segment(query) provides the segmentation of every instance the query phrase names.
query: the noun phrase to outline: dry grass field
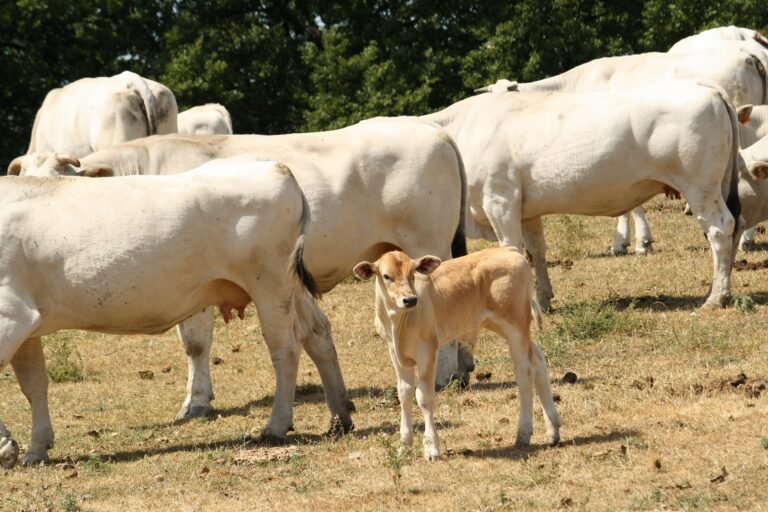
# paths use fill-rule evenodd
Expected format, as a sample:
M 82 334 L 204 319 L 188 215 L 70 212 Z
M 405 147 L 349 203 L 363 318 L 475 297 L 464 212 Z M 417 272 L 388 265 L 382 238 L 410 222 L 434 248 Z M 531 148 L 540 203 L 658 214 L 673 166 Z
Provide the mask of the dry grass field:
M 768 351 L 764 342 L 768 328 L 768 252 L 749 253 L 733 275 L 734 305 L 723 311 L 696 310 L 712 275 L 709 247 L 693 218 L 682 216 L 682 203 L 657 198 L 647 212 L 657 241 L 652 256 L 607 257 L 614 219 L 553 216 L 545 220 L 556 300 L 538 340 L 545 350 L 563 424 L 561 446 L 544 446 L 543 422 L 538 408 L 531 448 L 513 448 L 518 409 L 514 376 L 503 340 L 486 334 L 477 352 L 477 370 L 468 389 L 449 389 L 438 394 L 436 410 L 444 458 L 429 464 L 417 454 L 397 456 L 399 412 L 394 375 L 386 350 L 373 328 L 373 284 L 346 281 L 322 300 L 332 323 L 342 369 L 356 407 L 354 432 L 337 440 L 323 436 L 329 422 L 316 369 L 303 355 L 295 406 L 295 429 L 287 446 L 268 447 L 253 441 L 267 421 L 274 384 L 272 369 L 254 312 L 226 327 L 219 319 L 213 351 L 217 416 L 181 424 L 171 423 L 185 395 L 186 359 L 173 331 L 160 336 L 119 337 L 79 332 L 60 333 L 46 340 L 50 372 L 82 371 L 83 381 L 50 383 L 50 400 L 56 439 L 51 465 L 0 472 L 0 510 L 176 510 L 464 510 L 768 510 Z M 0 415 L 22 446 L 29 441 L 30 413 L 10 368 L 0 374 Z

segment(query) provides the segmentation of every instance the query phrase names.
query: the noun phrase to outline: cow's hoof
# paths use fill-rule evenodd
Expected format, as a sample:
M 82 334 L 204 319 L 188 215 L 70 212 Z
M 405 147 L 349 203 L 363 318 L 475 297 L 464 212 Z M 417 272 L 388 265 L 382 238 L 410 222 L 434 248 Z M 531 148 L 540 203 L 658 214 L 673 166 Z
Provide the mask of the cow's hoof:
M 354 430 L 354 424 L 350 418 L 343 419 L 338 415 L 334 415 L 331 419 L 329 428 L 326 433 L 326 436 L 333 437 L 339 437 Z
M 212 406 L 208 405 L 184 405 L 175 418 L 175 422 L 182 422 L 190 420 L 194 418 L 209 417 L 214 415 L 214 410 Z
M 754 241 L 742 241 L 739 245 L 738 249 L 741 251 L 746 252 L 751 252 L 755 250 L 757 246 L 756 245 Z
M 452 373 L 447 382 L 436 382 L 435 387 L 436 391 L 440 391 L 447 388 L 453 388 L 454 386 L 462 389 L 469 386 L 470 378 L 470 373 L 465 371 L 466 372 Z
M 19 448 L 17 443 L 14 439 L 7 437 L 3 437 L 0 441 L 0 467 L 7 469 L 12 469 L 17 464 L 19 455 Z
M 50 461 L 49 456 L 45 453 L 41 455 L 36 454 L 27 452 L 22 460 L 22 466 L 35 466 L 48 464 Z
M 610 247 L 610 251 L 611 255 L 616 256 L 624 256 L 628 254 L 628 246 L 615 247 L 611 246 L 613 247 Z
M 550 434 L 549 439 L 549 445 L 554 447 L 559 445 L 560 441 L 560 437 L 559 432 L 554 433 Z
M 708 299 L 701 307 L 702 310 L 716 310 L 721 309 L 725 307 L 724 300 L 723 302 L 716 300 Z
M 270 446 L 280 446 L 285 445 L 289 443 L 287 436 L 277 434 L 273 432 L 269 429 L 265 429 L 261 434 L 258 440 L 259 444 Z
M 431 448 L 426 448 L 425 447 L 423 456 L 426 461 L 430 462 L 439 460 L 440 456 L 439 450 Z
M 653 241 L 645 241 L 640 245 L 638 245 L 635 249 L 635 254 L 640 255 L 647 255 L 651 253 L 652 251 L 652 245 Z

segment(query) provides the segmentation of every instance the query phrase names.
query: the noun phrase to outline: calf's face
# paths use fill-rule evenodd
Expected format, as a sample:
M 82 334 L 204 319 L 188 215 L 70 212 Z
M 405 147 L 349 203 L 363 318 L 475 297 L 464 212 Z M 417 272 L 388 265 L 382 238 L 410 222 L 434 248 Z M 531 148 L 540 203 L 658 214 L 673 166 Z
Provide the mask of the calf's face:
M 14 175 L 44 177 L 67 176 L 96 177 L 107 177 L 113 175 L 113 171 L 109 166 L 99 165 L 93 165 L 83 168 L 77 158 L 70 154 L 52 153 L 33 153 L 18 157 L 11 162 L 7 170 L 8 175 Z
M 391 251 L 383 255 L 374 263 L 365 261 L 356 265 L 353 271 L 357 277 L 366 281 L 375 275 L 377 279 L 377 295 L 381 294 L 388 303 L 399 309 L 410 309 L 416 307 L 418 303 L 418 298 L 414 287 L 415 273 L 428 274 L 434 271 L 440 265 L 441 260 L 434 256 L 424 256 L 416 260 L 410 259 L 405 253 L 398 251 Z

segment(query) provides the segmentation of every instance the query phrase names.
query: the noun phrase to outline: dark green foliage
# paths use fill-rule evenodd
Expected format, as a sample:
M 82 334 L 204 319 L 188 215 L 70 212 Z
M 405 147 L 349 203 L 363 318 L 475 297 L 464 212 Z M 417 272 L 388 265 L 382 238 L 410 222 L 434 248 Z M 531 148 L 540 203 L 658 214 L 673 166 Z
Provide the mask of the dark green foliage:
M 0 5 L 0 171 L 27 147 L 35 113 L 49 90 L 85 76 L 106 76 L 127 69 L 167 84 L 176 94 L 181 109 L 207 102 L 221 102 L 231 111 L 236 132 L 277 133 L 337 128 L 377 115 L 421 114 L 436 110 L 470 94 L 473 89 L 501 78 L 533 80 L 556 74 L 597 57 L 646 51 L 664 51 L 678 39 L 707 28 L 732 24 L 760 29 L 768 27 L 768 9 L 756 0 L 724 0 L 715 3 L 702 0 L 587 0 L 519 1 L 417 0 L 249 0 L 11 0 Z

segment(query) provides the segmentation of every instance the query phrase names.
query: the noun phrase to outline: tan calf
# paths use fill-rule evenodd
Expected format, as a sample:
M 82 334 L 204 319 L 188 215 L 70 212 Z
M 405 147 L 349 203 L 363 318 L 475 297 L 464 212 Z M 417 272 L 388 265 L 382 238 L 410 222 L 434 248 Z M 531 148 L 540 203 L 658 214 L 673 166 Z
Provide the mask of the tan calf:
M 533 429 L 533 386 L 535 386 L 544 410 L 549 442 L 558 444 L 560 420 L 554 404 L 543 354 L 530 338 L 530 326 L 533 319 L 539 325 L 542 318 L 538 304 L 533 297 L 533 289 L 529 266 L 523 257 L 512 248 L 503 247 L 484 250 L 444 262 L 434 256 L 425 256 L 413 261 L 404 252 L 394 251 L 382 255 L 375 263 L 362 262 L 355 266 L 354 273 L 364 281 L 376 275 L 376 329 L 387 342 L 398 380 L 398 392 L 401 405 L 401 441 L 405 446 L 413 443 L 412 406 L 416 373 L 418 372 L 418 387 L 414 391 L 425 420 L 424 457 L 429 460 L 439 457 L 439 442 L 434 423 L 435 363 L 438 347 L 451 340 L 460 339 L 473 343 L 482 327 L 491 330 L 507 340 L 515 367 L 521 407 L 516 442 L 519 446 L 529 444 Z

